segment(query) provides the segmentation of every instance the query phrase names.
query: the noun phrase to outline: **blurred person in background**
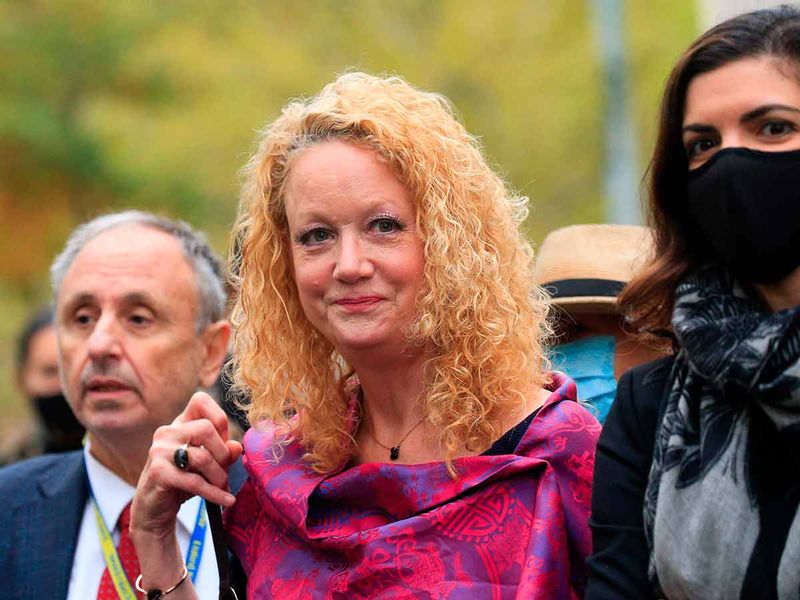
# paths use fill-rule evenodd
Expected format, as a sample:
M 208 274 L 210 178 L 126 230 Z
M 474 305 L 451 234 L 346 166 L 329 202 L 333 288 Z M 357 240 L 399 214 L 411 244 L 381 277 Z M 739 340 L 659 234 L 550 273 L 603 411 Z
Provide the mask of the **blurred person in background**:
M 134 210 L 99 217 L 76 228 L 51 266 L 61 382 L 71 408 L 87 431 L 84 450 L 38 457 L 0 469 L 0 592 L 1 598 L 31 598 L 76 600 L 137 597 L 133 589 L 139 569 L 129 532 L 130 503 L 156 428 L 172 421 L 184 408 L 195 391 L 214 385 L 227 349 L 230 325 L 224 318 L 225 297 L 221 265 L 202 236 L 185 224 Z M 188 571 L 205 598 L 217 595 L 218 573 L 203 501 L 186 496 L 174 526 L 178 546 L 187 558 Z
M 636 337 L 626 334 L 617 301 L 618 296 L 636 272 L 652 258 L 652 239 L 649 231 L 644 227 L 632 225 L 589 224 L 570 226 L 556 230 L 546 236 L 537 254 L 534 276 L 536 283 L 545 288 L 552 298 L 556 345 L 551 350 L 553 367 L 566 373 L 577 383 L 579 400 L 592 406 L 599 421 L 603 423 L 614 399 L 618 379 L 628 369 L 660 357 L 664 353 L 658 346 L 644 344 Z
M 594 541 L 588 598 L 663 598 L 689 600 L 798 600 L 800 596 L 800 244 L 800 8 L 785 6 L 752 12 L 727 20 L 701 35 L 681 57 L 667 81 L 650 175 L 649 209 L 656 245 L 655 259 L 627 286 L 619 302 L 633 329 L 646 334 L 671 331 L 678 354 L 629 371 L 622 379 L 598 445 L 592 517 Z
M 172 426 L 158 430 L 134 500 L 132 531 L 142 566 L 142 587 L 152 593 L 178 585 L 170 599 L 197 598 L 174 542 L 173 519 L 185 496 L 197 493 L 227 507 L 228 540 L 247 574 L 247 598 L 388 597 L 577 599 L 583 597 L 593 451 L 600 428 L 595 418 L 575 400 L 575 386 L 564 375 L 544 373 L 547 302 L 532 278 L 533 253 L 520 227 L 528 199 L 516 196 L 489 167 L 475 138 L 467 133 L 444 97 L 414 88 L 400 78 L 348 73 L 324 88 L 316 98 L 290 103 L 264 133 L 246 169 L 239 220 L 233 234 L 232 271 L 238 275 L 235 351 L 236 381 L 250 392 L 250 428 L 243 440 L 249 479 L 236 498 L 227 491 L 225 471 L 243 447 L 228 438 L 224 412 L 209 397 L 196 396 Z
M 59 377 L 57 340 L 53 324 L 53 309 L 49 305 L 34 313 L 25 324 L 18 338 L 16 379 L 19 390 L 28 402 L 36 417 L 36 425 L 32 431 L 25 428 L 14 436 L 7 446 L 0 461 L 6 464 L 42 454 L 80 449 L 85 430 L 75 417 L 62 391 Z

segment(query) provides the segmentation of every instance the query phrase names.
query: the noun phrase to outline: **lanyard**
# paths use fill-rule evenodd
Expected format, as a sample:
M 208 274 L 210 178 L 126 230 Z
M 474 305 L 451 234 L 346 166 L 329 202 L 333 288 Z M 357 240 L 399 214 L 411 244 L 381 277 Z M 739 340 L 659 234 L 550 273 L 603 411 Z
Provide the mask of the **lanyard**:
M 120 600 L 138 600 L 138 597 L 124 571 L 111 535 L 100 512 L 93 494 L 90 488 L 90 493 L 103 555 L 111 578 Z M 186 558 L 186 567 L 193 583 L 196 579 L 204 547 L 207 519 L 205 507 L 205 501 L 201 498 L 194 528 L 190 540 Z
M 185 562 L 187 570 L 193 583 L 197 580 L 196 579 L 204 547 L 206 529 L 207 527 L 207 514 L 205 508 L 205 500 L 201 498 L 193 532 L 190 541 Z
M 110 533 L 100 513 L 93 495 L 92 496 L 92 504 L 98 529 L 102 552 L 113 584 L 116 590 L 120 600 L 137 600 L 137 596 L 132 587 L 123 568 Z

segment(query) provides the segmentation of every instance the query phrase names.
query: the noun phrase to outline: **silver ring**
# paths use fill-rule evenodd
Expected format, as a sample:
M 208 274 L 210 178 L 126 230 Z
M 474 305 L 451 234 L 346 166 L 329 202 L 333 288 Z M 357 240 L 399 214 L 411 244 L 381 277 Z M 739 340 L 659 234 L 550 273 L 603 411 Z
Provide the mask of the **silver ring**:
M 188 453 L 189 444 L 185 443 L 174 451 L 173 457 L 173 461 L 176 467 L 181 470 L 186 470 L 189 465 L 189 451 Z

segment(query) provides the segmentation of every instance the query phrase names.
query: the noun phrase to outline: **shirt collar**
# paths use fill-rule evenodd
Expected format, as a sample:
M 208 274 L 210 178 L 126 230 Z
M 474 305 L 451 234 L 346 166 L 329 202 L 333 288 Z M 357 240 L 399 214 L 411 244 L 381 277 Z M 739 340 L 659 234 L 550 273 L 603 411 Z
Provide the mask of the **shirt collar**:
M 90 443 L 88 438 L 83 449 L 89 483 L 98 508 L 109 531 L 115 531 L 118 519 L 126 505 L 133 499 L 135 488 L 114 473 L 93 457 L 90 451 Z M 194 496 L 182 504 L 178 512 L 177 519 L 180 526 L 190 533 L 194 530 L 200 500 L 199 496 Z

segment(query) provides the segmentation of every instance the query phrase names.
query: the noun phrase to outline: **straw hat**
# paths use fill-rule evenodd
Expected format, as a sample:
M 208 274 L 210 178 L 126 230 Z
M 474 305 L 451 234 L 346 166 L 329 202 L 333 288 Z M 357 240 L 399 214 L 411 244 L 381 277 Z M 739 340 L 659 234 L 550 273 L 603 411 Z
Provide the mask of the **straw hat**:
M 553 231 L 545 239 L 539 249 L 534 270 L 535 281 L 550 293 L 554 303 L 570 312 L 581 313 L 594 312 L 615 313 L 617 297 L 623 288 L 653 254 L 651 231 L 643 226 L 626 225 L 590 224 L 570 226 Z

